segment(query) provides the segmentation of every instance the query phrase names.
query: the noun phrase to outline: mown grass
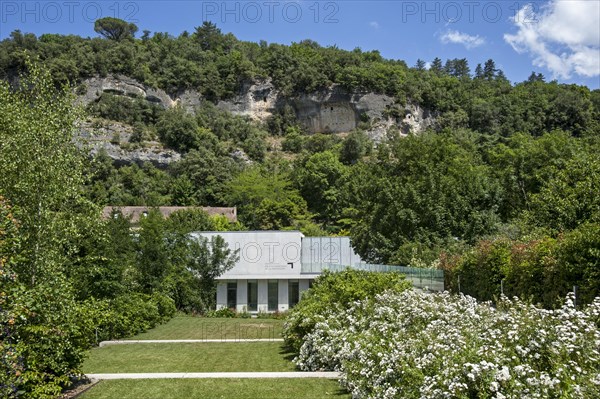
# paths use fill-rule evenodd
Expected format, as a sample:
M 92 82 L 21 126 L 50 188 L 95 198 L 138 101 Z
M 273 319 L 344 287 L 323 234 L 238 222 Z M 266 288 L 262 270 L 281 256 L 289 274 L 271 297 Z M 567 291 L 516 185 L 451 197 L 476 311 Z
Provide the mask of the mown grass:
M 300 379 L 193 379 L 135 380 L 118 380 L 102 381 L 81 396 L 82 399 L 111 399 L 115 398 L 124 399 L 221 399 L 316 399 L 327 398 L 350 399 L 350 395 L 341 389 L 338 382 L 334 380 L 312 378 L 308 379 Z
M 83 373 L 141 373 L 164 372 L 231 372 L 292 371 L 297 370 L 291 360 L 293 355 L 287 351 L 280 342 L 240 342 L 238 343 L 187 343 L 151 344 L 131 344 L 111 345 L 100 348 L 94 348 L 83 365 Z
M 271 319 L 245 319 L 207 318 L 187 316 L 177 316 L 165 324 L 159 326 L 147 332 L 135 336 L 127 339 L 136 340 L 187 339 L 264 339 L 281 338 L 281 333 L 283 325 L 283 320 Z

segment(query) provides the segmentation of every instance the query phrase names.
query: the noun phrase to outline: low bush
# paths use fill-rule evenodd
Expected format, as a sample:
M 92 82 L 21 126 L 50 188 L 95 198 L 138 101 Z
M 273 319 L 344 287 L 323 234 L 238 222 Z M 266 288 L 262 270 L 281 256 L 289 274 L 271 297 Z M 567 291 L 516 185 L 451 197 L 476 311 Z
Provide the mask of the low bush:
M 316 323 L 324 319 L 327 314 L 347 307 L 355 301 L 369 298 L 388 290 L 394 292 L 401 292 L 412 287 L 411 283 L 405 280 L 404 275 L 392 272 L 385 273 L 349 270 L 334 273 L 326 271 L 315 280 L 312 288 L 303 294 L 299 303 L 289 312 L 284 325 L 283 337 L 286 343 L 291 349 L 298 351 L 303 342 L 304 336 L 312 331 Z
M 131 336 L 146 331 L 151 328 L 170 319 L 176 311 L 173 300 L 161 294 L 146 295 L 146 294 L 133 293 L 108 300 L 102 300 L 90 299 L 82 303 L 79 308 L 80 320 L 85 322 L 85 328 L 90 346 L 101 341 L 121 338 Z
M 273 312 L 268 312 L 270 313 L 264 312 L 259 312 L 256 317 L 259 319 L 278 319 L 276 320 L 284 319 L 286 318 L 288 313 L 286 312 L 282 312 L 277 311 Z
M 561 309 L 544 310 L 516 299 L 508 300 L 505 296 L 495 307 L 488 303 L 479 303 L 471 297 L 446 293 L 431 294 L 410 290 L 398 294 L 390 292 L 329 312 L 305 338 L 296 362 L 302 370 L 337 370 L 342 372 L 342 382 L 355 398 L 426 398 L 430 399 L 445 398 L 600 398 L 600 329 L 600 298 L 581 311 L 575 308 L 571 294 Z
M 237 317 L 237 313 L 232 309 L 228 308 L 220 308 L 222 309 L 208 311 L 206 314 L 207 317 L 214 318 L 235 318 Z

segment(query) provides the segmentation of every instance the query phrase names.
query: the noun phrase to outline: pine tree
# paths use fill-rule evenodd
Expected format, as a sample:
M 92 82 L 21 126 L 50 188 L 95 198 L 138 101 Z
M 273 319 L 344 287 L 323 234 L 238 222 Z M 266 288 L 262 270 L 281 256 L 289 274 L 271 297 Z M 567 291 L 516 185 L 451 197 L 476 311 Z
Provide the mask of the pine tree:
M 424 60 L 420 59 L 418 59 L 416 63 L 414 68 L 417 70 L 422 71 L 426 70 L 425 69 L 426 64 Z
M 430 69 L 430 71 L 431 71 L 437 74 L 441 74 L 443 71 L 443 67 L 442 62 L 440 58 L 436 57 L 432 62 Z
M 496 75 L 497 70 L 496 67 L 495 63 L 492 59 L 488 59 L 485 63 L 484 65 L 483 72 L 483 77 L 487 80 L 493 80 Z
M 483 77 L 483 71 L 482 67 L 480 63 L 478 63 L 475 70 L 475 78 L 478 79 L 482 79 Z

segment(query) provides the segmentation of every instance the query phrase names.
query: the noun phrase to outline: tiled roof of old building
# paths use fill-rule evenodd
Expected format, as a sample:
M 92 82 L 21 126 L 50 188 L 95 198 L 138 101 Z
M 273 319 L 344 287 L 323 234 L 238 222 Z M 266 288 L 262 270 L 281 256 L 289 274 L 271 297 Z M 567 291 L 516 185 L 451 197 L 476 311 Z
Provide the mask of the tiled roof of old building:
M 229 221 L 233 222 L 237 221 L 237 211 L 236 207 L 204 207 L 182 206 L 168 206 L 158 207 L 134 206 L 108 206 L 103 208 L 103 217 L 107 219 L 112 217 L 115 213 L 120 211 L 125 217 L 130 218 L 132 223 L 138 223 L 141 217 L 146 214 L 152 209 L 157 209 L 166 219 L 174 212 L 182 210 L 201 209 L 208 213 L 210 216 L 219 215 L 225 216 Z

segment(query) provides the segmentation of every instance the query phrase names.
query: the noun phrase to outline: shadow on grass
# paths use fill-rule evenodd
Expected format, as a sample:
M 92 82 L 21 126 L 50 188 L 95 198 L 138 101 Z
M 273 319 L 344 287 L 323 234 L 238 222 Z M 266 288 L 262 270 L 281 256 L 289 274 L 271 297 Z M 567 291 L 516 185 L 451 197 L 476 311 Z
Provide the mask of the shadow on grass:
M 284 359 L 288 361 L 293 362 L 293 360 L 297 355 L 297 353 L 293 351 L 290 347 L 284 344 L 285 345 L 282 345 L 280 349 L 279 354 L 282 355 Z M 297 366 L 296 369 L 298 369 Z
M 340 388 L 335 392 L 333 393 L 335 397 L 339 397 L 348 398 L 349 392 L 346 390 L 342 388 Z

